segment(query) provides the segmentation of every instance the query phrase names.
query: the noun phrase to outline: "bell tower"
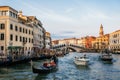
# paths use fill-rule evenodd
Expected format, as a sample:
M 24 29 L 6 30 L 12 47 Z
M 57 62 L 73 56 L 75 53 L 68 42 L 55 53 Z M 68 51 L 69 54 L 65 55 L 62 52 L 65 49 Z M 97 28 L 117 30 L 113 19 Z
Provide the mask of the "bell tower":
M 99 36 L 103 36 L 104 35 L 103 26 L 102 24 L 100 25 Z

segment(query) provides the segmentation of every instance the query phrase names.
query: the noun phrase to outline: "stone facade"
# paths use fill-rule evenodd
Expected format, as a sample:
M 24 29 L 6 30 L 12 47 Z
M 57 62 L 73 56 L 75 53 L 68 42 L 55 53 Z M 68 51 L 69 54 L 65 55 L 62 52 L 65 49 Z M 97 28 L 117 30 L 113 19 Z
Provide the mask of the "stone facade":
M 46 47 L 46 48 L 50 49 L 52 46 L 52 41 L 51 43 L 52 39 L 51 41 L 51 36 L 49 32 L 46 32 L 45 37 L 45 41 L 46 45 L 45 43 Z
M 115 31 L 111 33 L 110 34 L 109 44 L 109 48 L 111 51 L 118 52 L 120 53 L 120 30 L 116 30 L 118 31 Z
M 19 52 L 24 51 L 24 54 L 27 55 L 32 49 L 32 48 L 37 46 L 37 47 L 41 48 L 45 47 L 45 30 L 42 26 L 42 24 L 36 17 L 32 16 L 26 16 L 22 14 L 22 11 L 19 12 L 12 8 L 8 6 L 0 6 L 0 51 L 4 53 L 5 54 L 9 54 L 11 50 L 14 51 L 15 51 Z M 13 49 L 15 50 L 12 50 Z M 22 53 L 23 55 L 23 52 Z
M 108 49 L 109 41 L 109 34 L 104 34 L 103 28 L 102 24 L 101 24 L 99 32 L 99 36 L 95 38 L 97 39 L 94 41 L 92 41 L 92 45 L 95 50 L 99 52 L 100 51 L 104 49 Z
M 77 39 L 75 38 L 65 38 L 67 39 L 59 40 L 59 44 L 75 44 L 76 46 L 77 42 Z

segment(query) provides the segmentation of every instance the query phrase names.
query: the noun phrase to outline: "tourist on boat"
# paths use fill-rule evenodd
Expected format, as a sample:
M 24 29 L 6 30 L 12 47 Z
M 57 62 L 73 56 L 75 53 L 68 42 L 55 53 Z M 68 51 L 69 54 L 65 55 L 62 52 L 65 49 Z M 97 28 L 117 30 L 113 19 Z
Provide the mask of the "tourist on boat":
M 42 65 L 45 67 L 47 67 L 47 68 L 56 66 L 55 62 L 54 61 L 54 60 L 49 61 L 51 62 L 46 62 Z
M 50 62 L 50 66 L 56 66 L 55 62 L 53 60 Z
M 50 63 L 45 62 L 43 65 L 45 67 L 49 68 L 50 67 Z

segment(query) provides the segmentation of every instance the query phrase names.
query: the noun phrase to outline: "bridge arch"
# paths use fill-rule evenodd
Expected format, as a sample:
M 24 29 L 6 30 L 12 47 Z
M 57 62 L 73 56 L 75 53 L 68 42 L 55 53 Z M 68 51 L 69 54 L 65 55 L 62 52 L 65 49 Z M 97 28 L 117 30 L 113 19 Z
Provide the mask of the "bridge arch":
M 70 45 L 66 44 L 60 44 L 62 45 L 57 45 L 53 46 L 53 49 L 62 49 L 60 50 L 66 49 L 66 48 L 75 52 L 81 52 L 82 50 L 86 50 L 82 47 L 77 45 L 69 44 Z
M 73 51 L 73 52 L 77 52 L 77 50 L 71 47 L 69 47 L 67 48 Z

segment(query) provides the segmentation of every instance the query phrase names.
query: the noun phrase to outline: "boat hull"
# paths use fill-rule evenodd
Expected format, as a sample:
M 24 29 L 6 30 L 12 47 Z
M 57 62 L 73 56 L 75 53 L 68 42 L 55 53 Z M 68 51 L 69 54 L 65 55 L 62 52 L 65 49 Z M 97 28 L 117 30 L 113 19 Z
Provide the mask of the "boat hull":
M 112 61 L 112 58 L 101 58 L 102 61 Z
M 88 65 L 89 63 L 89 61 L 80 61 L 74 60 L 74 63 L 77 65 Z
M 104 61 L 112 61 L 113 59 L 112 55 L 106 54 L 102 54 L 100 57 L 101 60 Z
M 53 67 L 47 68 L 43 67 L 37 68 L 33 66 L 32 65 L 32 69 L 33 73 L 49 73 L 53 71 L 57 70 L 57 67 Z
M 33 73 L 48 73 L 54 71 L 56 71 L 58 66 L 57 67 L 58 59 L 58 58 L 54 56 L 52 59 L 54 61 L 49 63 L 47 62 L 48 63 L 44 62 L 43 64 L 39 65 L 39 61 L 38 63 L 35 63 L 31 61 L 31 64 Z M 47 65 L 50 64 L 50 66 Z
M 86 57 L 75 57 L 74 62 L 76 65 L 88 65 L 89 63 L 89 59 Z
M 112 61 L 113 59 L 112 53 L 110 52 L 108 52 L 110 51 L 106 49 L 102 51 L 100 57 L 101 60 L 104 61 Z

